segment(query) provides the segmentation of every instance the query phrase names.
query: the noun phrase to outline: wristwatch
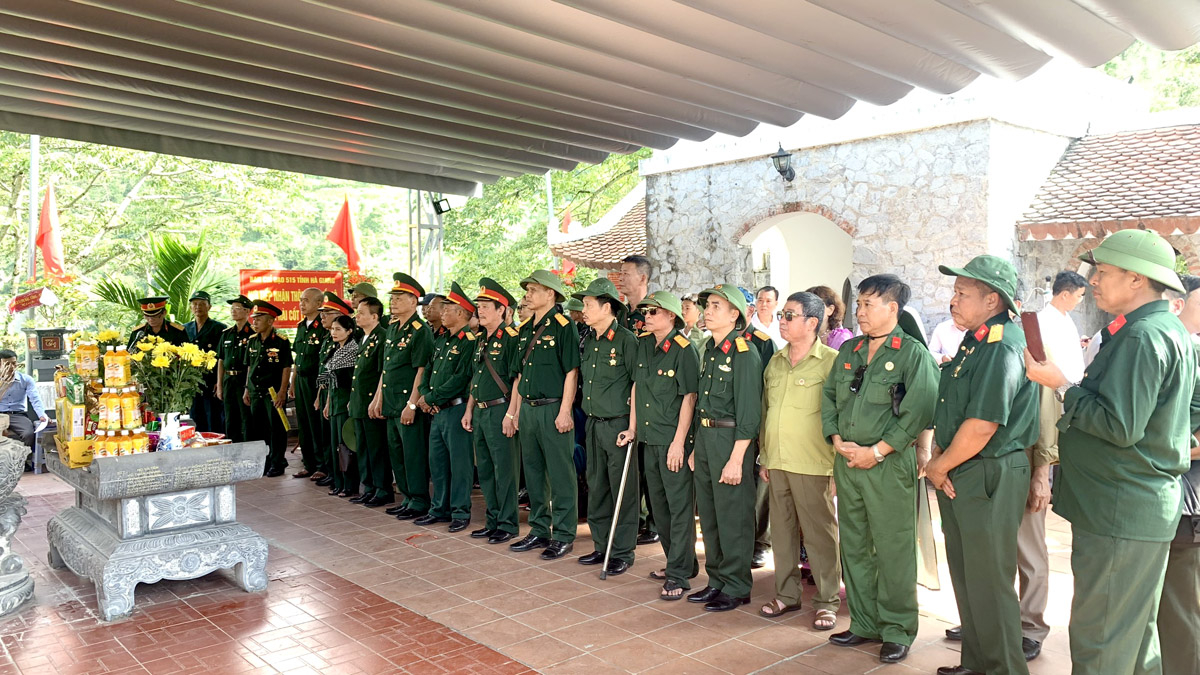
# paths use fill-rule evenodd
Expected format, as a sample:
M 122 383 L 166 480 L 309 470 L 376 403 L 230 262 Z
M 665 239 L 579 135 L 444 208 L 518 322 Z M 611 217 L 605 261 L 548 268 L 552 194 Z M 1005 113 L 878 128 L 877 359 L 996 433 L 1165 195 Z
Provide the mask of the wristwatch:
M 415 411 L 417 410 L 417 406 L 414 402 L 409 402 L 407 405 L 408 409 Z
M 877 463 L 881 463 L 886 459 L 886 455 L 882 454 L 878 447 L 876 443 L 869 447 L 872 451 L 875 459 Z

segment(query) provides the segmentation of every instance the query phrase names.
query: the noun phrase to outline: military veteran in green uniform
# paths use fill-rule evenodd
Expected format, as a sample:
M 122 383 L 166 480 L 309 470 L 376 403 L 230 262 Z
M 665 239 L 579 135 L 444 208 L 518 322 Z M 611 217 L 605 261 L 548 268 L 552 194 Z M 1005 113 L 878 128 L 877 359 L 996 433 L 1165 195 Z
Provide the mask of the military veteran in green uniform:
M 579 563 L 585 565 L 603 564 L 610 531 L 613 527 L 614 509 L 617 520 L 607 575 L 622 575 L 633 563 L 638 529 L 639 501 L 637 453 L 631 448 L 632 435 L 619 442 L 622 432 L 630 431 L 630 400 L 638 348 L 638 338 L 620 322 L 626 309 L 613 282 L 605 278 L 599 278 L 573 297 L 582 301 L 584 322 L 588 326 L 580 361 L 583 412 L 587 415 L 586 436 L 588 497 L 588 521 L 594 547 L 593 552 L 580 558 Z M 618 509 L 617 500 L 624 476 L 624 492 Z M 629 455 L 628 475 L 623 475 Z
M 137 300 L 145 321 L 131 332 L 127 345 L 131 349 L 140 341 L 149 336 L 158 337 L 171 344 L 178 346 L 188 341 L 187 333 L 182 325 L 167 320 L 166 309 L 169 298 L 162 296 L 141 298 Z
M 255 300 L 250 318 L 255 334 L 247 341 L 247 385 L 242 401 L 250 408 L 247 424 L 248 440 L 261 440 L 267 442 L 269 448 L 264 475 L 271 477 L 282 475 L 288 463 L 285 457 L 288 437 L 282 416 L 288 399 L 291 369 L 293 364 L 292 353 L 289 340 L 274 329 L 274 321 L 283 311 L 265 300 Z
M 951 317 L 967 331 L 957 353 L 942 367 L 935 419 L 935 450 L 924 471 L 938 492 L 949 569 L 962 625 L 961 665 L 938 668 L 939 675 L 993 674 L 998 675 L 1028 674 L 1022 643 L 1021 613 L 1013 581 L 1017 571 L 1017 539 L 1030 486 L 1031 470 L 1026 448 L 1033 446 L 1039 435 L 1039 387 L 1024 376 L 1025 335 L 1009 314 L 1016 315 L 1017 272 L 1011 262 L 995 256 L 980 255 L 961 268 L 939 266 L 941 273 L 956 277 L 950 307 Z
M 314 287 L 306 289 L 301 293 L 299 303 L 300 319 L 297 325 L 293 346 L 295 354 L 294 381 L 298 435 L 304 469 L 294 474 L 294 478 L 306 478 L 318 473 L 323 477 L 329 472 L 323 462 L 325 445 L 321 436 L 321 420 L 323 416 L 316 406 L 316 381 L 319 369 L 319 355 L 321 344 L 327 335 L 327 330 L 322 324 L 318 315 L 324 299 L 322 291 Z
M 651 573 L 651 578 L 663 581 L 660 599 L 670 601 L 679 600 L 690 587 L 690 579 L 699 574 L 695 548 L 695 495 L 694 474 L 689 461 L 691 450 L 691 430 L 699 383 L 699 358 L 696 346 L 685 337 L 681 303 L 677 297 L 664 291 L 655 291 L 642 300 L 638 307 L 644 318 L 646 332 L 639 337 L 633 384 L 629 429 L 617 438 L 618 445 L 635 440 L 642 444 L 645 466 L 641 467 L 648 487 L 646 498 L 650 505 L 666 558 L 666 566 Z
M 197 345 L 202 350 L 218 353 L 221 333 L 226 329 L 226 325 L 209 317 L 211 306 L 211 297 L 206 291 L 196 291 L 191 296 L 189 302 L 194 319 L 184 325 L 187 341 Z M 216 394 L 217 373 L 215 369 L 204 374 L 200 391 L 195 396 L 190 413 L 198 431 L 224 433 L 224 414 L 222 402 Z
M 516 347 L 517 329 L 505 323 L 505 310 L 516 305 L 516 299 L 495 280 L 485 277 L 479 280 L 480 287 L 475 300 L 480 331 L 469 390 L 467 407 L 462 419 L 462 427 L 472 435 L 476 468 L 485 503 L 485 522 L 483 527 L 473 531 L 470 537 L 487 539 L 489 544 L 504 543 L 515 537 L 519 530 L 517 479 L 519 474 L 520 457 L 515 439 L 505 435 L 503 429 L 504 417 L 511 399 L 514 376 L 512 355 Z
M 513 352 L 513 369 L 517 376 L 514 388 L 517 394 L 510 403 L 505 422 L 506 435 L 519 430 L 525 479 L 530 499 L 530 534 L 509 546 L 515 553 L 544 547 L 541 557 L 549 560 L 563 557 L 572 550 L 577 528 L 578 510 L 577 477 L 573 457 L 574 440 L 572 408 L 580 360 L 577 328 L 557 306 L 565 297 L 560 279 L 548 270 L 537 270 L 521 281 L 531 318 L 519 329 L 519 348 Z
M 700 363 L 699 392 L 693 425 L 695 446 L 688 465 L 694 472 L 696 500 L 705 547 L 708 586 L 687 596 L 688 602 L 703 603 L 705 611 L 728 611 L 749 602 L 752 584 L 751 569 L 754 533 L 754 458 L 750 450 L 751 443 L 757 436 L 761 421 L 762 363 L 759 354 L 741 335 L 748 322 L 747 306 L 739 287 L 729 284 L 719 284 L 700 293 L 706 323 L 712 335 L 706 342 Z
M 356 451 L 360 480 L 363 486 L 360 496 L 349 501 L 371 507 L 394 503 L 393 480 L 388 453 L 386 423 L 382 415 L 377 412 L 373 415 L 369 409 L 379 386 L 384 364 L 386 329 L 382 323 L 383 304 L 376 298 L 368 296 L 360 300 L 355 315 L 357 325 L 363 332 L 352 377 L 352 385 L 348 411 L 355 429 Z
M 476 307 L 466 296 L 457 282 L 452 282 L 451 291 L 442 307 L 442 326 L 446 331 L 446 337 L 436 347 L 426 376 L 420 383 L 417 406 L 432 416 L 429 439 L 429 465 L 433 488 L 429 512 L 413 521 L 416 525 L 430 525 L 443 522 L 449 522 L 448 532 L 458 532 L 469 526 L 471 514 L 471 492 L 474 475 L 470 434 L 461 425 L 465 413 L 477 338 L 467 325 Z
M 901 327 L 901 315 L 911 289 L 895 275 L 885 274 L 868 277 L 859 284 L 856 317 L 864 335 L 844 342 L 822 392 L 822 430 L 840 456 L 835 458 L 834 475 L 837 490 L 843 575 L 851 618 L 850 629 L 830 636 L 830 642 L 843 647 L 881 641 L 880 660 L 889 664 L 905 659 L 918 629 L 916 528 L 917 468 L 914 440 L 931 423 L 937 399 L 937 367 L 913 324 L 911 334 Z
M 429 512 L 429 474 L 428 415 L 417 406 L 420 396 L 418 386 L 433 355 L 434 341 L 432 331 L 416 315 L 419 299 L 425 291 L 415 278 L 403 273 L 394 273 L 389 303 L 391 320 L 386 330 L 383 370 L 372 404 L 371 415 L 386 419 L 388 453 L 392 475 L 403 497 L 401 503 L 385 511 L 401 520 L 418 519 Z
M 222 331 L 217 350 L 218 365 L 217 370 L 216 394 L 223 404 L 226 437 L 235 443 L 242 442 L 248 438 L 247 427 L 249 408 L 243 401 L 246 383 L 247 354 L 246 349 L 249 339 L 255 334 L 248 320 L 249 313 L 253 306 L 252 301 L 243 294 L 227 301 L 234 324 Z
M 1167 288 L 1182 292 L 1171 244 L 1155 233 L 1143 230 L 1123 230 L 1109 236 L 1082 259 L 1097 266 L 1090 280 L 1097 308 L 1118 317 L 1103 330 L 1101 347 L 1079 385 L 1068 388 L 1063 396 L 1064 412 L 1058 423 L 1061 473 L 1054 486 L 1054 511 L 1072 523 L 1072 570 L 1075 582 L 1069 631 L 1073 675 L 1111 675 L 1117 673 L 1162 673 L 1156 620 L 1170 543 L 1176 533 L 1182 505 L 1179 476 L 1189 469 L 1189 406 L 1195 385 L 1196 367 L 1191 338 L 1162 295 Z M 1070 384 L 1055 364 L 1038 362 L 1026 355 L 1028 378 L 1053 389 Z

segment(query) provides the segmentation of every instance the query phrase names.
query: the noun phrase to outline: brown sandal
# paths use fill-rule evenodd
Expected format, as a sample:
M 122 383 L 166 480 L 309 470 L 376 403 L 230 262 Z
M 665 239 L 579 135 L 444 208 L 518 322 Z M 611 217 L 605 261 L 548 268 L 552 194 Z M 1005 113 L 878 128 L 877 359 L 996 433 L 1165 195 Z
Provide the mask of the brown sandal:
M 777 599 L 769 603 L 760 607 L 759 614 L 764 617 L 771 618 L 777 618 L 791 612 L 801 610 L 801 605 L 784 605 L 780 608 L 780 603 Z
M 819 609 L 816 614 L 812 624 L 814 629 L 822 631 L 832 630 L 836 625 L 836 613 L 831 610 L 825 609 Z

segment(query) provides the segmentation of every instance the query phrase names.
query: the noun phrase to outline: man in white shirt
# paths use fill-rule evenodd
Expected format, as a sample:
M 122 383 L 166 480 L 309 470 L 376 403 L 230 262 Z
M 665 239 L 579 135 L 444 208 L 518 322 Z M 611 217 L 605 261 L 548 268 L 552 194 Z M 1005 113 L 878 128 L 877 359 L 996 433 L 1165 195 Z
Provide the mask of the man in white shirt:
M 767 334 L 771 339 L 777 349 L 781 348 L 787 343 L 781 336 L 779 325 L 775 312 L 778 302 L 779 291 L 773 286 L 764 286 L 756 291 L 754 310 L 751 316 L 751 323 L 753 327 Z
M 1087 281 L 1076 272 L 1064 271 L 1056 275 L 1053 286 L 1053 296 L 1049 304 L 1038 313 L 1038 323 L 1048 359 L 1059 365 L 1065 377 L 1073 383 L 1077 383 L 1083 379 L 1084 364 L 1079 332 L 1073 320 L 1069 315 L 1080 303 L 1086 291 Z
M 939 365 L 952 359 L 959 348 L 966 329 L 956 324 L 953 318 L 949 318 L 937 325 L 934 329 L 928 346 L 930 351 Z

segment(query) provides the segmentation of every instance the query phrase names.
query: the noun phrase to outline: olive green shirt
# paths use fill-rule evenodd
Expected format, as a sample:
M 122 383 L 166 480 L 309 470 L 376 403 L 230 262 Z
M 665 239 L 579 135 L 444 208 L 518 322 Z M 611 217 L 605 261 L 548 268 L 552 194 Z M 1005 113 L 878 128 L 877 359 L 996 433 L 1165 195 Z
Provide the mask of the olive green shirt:
M 762 365 L 759 353 L 738 332 L 731 332 L 718 345 L 711 336 L 706 342 L 700 364 L 699 391 L 695 416 L 697 421 L 694 427 L 700 425 L 700 419 L 735 420 L 735 440 L 752 440 L 757 436 L 761 424 L 762 404 Z
M 965 334 L 959 349 L 951 360 L 942 366 L 934 423 L 936 444 L 943 450 L 947 449 L 961 425 L 968 419 L 977 419 L 998 424 L 995 432 L 977 455 L 982 458 L 994 458 L 1025 450 L 1036 442 L 1039 432 L 1038 385 L 1026 378 L 1023 353 L 1027 342 L 1022 329 L 1010 320 L 1006 310 L 990 319 L 974 331 Z
M 511 326 L 500 326 L 491 336 L 480 335 L 478 340 L 471 383 L 469 391 L 477 402 L 487 402 L 510 397 L 515 374 L 512 370 L 513 359 L 512 354 L 516 349 L 518 332 L 516 328 Z M 504 385 L 502 389 L 491 373 L 492 369 Z M 488 369 L 488 363 L 493 367 Z
M 240 330 L 236 324 L 225 329 L 221 334 L 217 349 L 217 356 L 221 363 L 225 374 L 236 373 L 244 374 L 247 366 L 247 360 L 246 348 L 250 337 L 255 334 L 248 321 Z
M 775 353 L 768 363 L 764 377 L 763 400 L 763 423 L 760 435 L 760 463 L 763 468 L 780 470 L 803 475 L 832 476 L 835 451 L 823 432 L 821 412 L 822 390 L 837 359 L 838 352 L 817 340 L 806 356 L 793 367 L 786 347 Z
M 1061 474 L 1054 486 L 1054 510 L 1077 527 L 1095 535 L 1147 541 L 1168 542 L 1174 537 L 1181 512 L 1181 496 L 1178 477 L 1189 469 L 1190 411 L 1196 377 L 1196 362 L 1191 338 L 1165 301 L 1155 300 L 1114 321 L 1104 332 L 1102 345 L 1079 385 L 1066 390 L 1063 415 L 1058 424 Z
M 319 371 L 319 352 L 322 340 L 328 333 L 317 317 L 310 321 L 302 318 L 297 327 L 293 347 L 295 354 L 295 368 L 297 376 L 309 378 L 315 378 Z
M 687 332 L 685 336 L 693 345 L 697 346 L 702 345 L 707 338 L 706 333 L 697 326 L 693 326 L 689 332 Z
M 519 392 L 522 397 L 528 399 L 558 398 L 563 396 L 566 375 L 580 365 L 580 352 L 578 346 L 578 333 L 574 323 L 554 305 L 539 321 L 530 320 L 521 326 L 518 338 L 520 348 L 513 353 L 513 371 L 520 375 Z M 544 326 L 536 344 L 529 351 L 528 359 L 524 358 L 529 342 L 539 326 Z
M 384 357 L 382 377 L 382 411 L 385 417 L 401 417 L 410 399 L 418 368 L 428 365 L 433 356 L 434 344 L 433 331 L 414 315 L 404 322 L 392 322 L 385 331 Z
M 932 420 L 937 399 L 937 367 L 930 352 L 921 342 L 908 335 L 897 325 L 878 348 L 873 359 L 867 364 L 869 346 L 867 335 L 845 341 L 841 347 L 833 370 L 823 387 L 822 398 L 823 432 L 828 440 L 838 433 L 844 440 L 868 447 L 882 440 L 899 452 L 910 445 Z M 893 411 L 893 392 L 902 383 L 906 391 L 897 416 Z M 860 369 L 863 373 L 857 393 L 851 391 L 851 385 Z
M 381 322 L 370 333 L 366 334 L 360 342 L 352 380 L 351 393 L 348 410 L 350 418 L 359 419 L 368 419 L 368 408 L 376 392 L 383 369 L 386 328 Z
M 674 328 L 660 343 L 652 333 L 645 333 L 639 338 L 636 365 L 634 372 L 637 439 L 649 445 L 670 445 L 675 438 L 684 397 L 688 394 L 697 394 L 699 390 L 699 354 L 695 345 Z
M 247 388 L 251 395 L 267 395 L 270 388 L 278 389 L 282 380 L 283 370 L 294 365 L 289 340 L 273 328 L 267 338 L 255 333 L 247 342 Z
M 594 417 L 611 418 L 629 415 L 629 404 L 637 355 L 638 341 L 633 332 L 621 325 L 614 319 L 602 333 L 589 329 L 584 344 L 580 367 L 580 375 L 583 396 L 582 407 L 585 413 Z
M 435 352 L 420 385 L 419 390 L 429 405 L 442 408 L 455 398 L 466 398 L 472 374 L 472 363 L 475 355 L 477 338 L 475 334 L 465 327 L 456 333 L 447 335 Z

